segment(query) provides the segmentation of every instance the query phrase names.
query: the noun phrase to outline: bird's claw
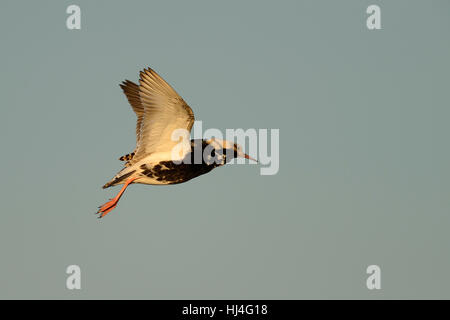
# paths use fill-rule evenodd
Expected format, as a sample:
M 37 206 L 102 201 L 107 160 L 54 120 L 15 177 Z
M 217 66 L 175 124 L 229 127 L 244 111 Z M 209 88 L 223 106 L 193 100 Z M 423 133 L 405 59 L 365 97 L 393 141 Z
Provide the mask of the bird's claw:
M 98 212 L 97 210 L 96 214 L 100 214 L 98 218 L 102 218 L 103 217 L 111 211 L 117 206 L 117 202 L 119 202 L 115 199 L 113 198 L 111 199 L 103 205 L 99 207 Z

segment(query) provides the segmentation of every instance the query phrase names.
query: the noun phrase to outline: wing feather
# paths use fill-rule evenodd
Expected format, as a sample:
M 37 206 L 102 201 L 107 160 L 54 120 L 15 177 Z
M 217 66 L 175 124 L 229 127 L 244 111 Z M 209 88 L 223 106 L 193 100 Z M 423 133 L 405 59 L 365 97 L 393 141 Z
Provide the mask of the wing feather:
M 139 97 L 141 105 L 143 108 L 143 113 L 139 131 L 139 138 L 136 151 L 131 163 L 135 163 L 150 154 L 157 152 L 170 152 L 178 142 L 171 139 L 173 131 L 177 129 L 185 129 L 190 132 L 195 119 L 192 110 L 170 85 L 151 68 L 147 68 L 140 73 L 139 88 Z
M 139 89 L 138 85 L 126 79 L 120 86 L 121 87 L 137 117 L 136 130 L 136 145 L 140 144 L 139 143 L 140 137 L 140 132 L 144 114 L 144 108 L 141 103 Z

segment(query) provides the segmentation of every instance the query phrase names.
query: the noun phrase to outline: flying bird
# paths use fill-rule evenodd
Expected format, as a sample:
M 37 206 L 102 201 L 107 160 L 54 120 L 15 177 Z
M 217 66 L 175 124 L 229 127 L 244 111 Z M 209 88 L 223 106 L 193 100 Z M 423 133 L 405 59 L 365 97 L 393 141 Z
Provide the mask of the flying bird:
M 237 157 L 241 157 L 256 161 L 242 151 L 242 147 L 234 142 L 214 138 L 206 140 L 198 139 L 186 140 L 183 148 L 179 140 L 173 138 L 174 131 L 178 129 L 186 131 L 188 137 L 194 122 L 194 115 L 192 110 L 170 85 L 151 68 L 147 68 L 140 72 L 139 85 L 128 80 L 123 81 L 120 86 L 137 117 L 136 132 L 136 147 L 134 151 L 119 158 L 119 160 L 124 161 L 124 168 L 117 173 L 103 188 L 119 185 L 123 186 L 117 195 L 100 207 L 96 213 L 102 218 L 114 209 L 127 187 L 131 184 L 166 185 L 182 183 L 201 175 L 205 174 Z

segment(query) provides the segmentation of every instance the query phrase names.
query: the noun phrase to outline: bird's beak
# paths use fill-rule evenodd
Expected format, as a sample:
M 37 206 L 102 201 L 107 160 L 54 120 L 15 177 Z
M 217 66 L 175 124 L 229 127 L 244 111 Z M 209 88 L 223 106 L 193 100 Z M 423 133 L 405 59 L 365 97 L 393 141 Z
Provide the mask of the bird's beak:
M 243 157 L 250 160 L 254 161 L 258 163 L 259 162 L 255 159 L 246 154 L 245 153 Z

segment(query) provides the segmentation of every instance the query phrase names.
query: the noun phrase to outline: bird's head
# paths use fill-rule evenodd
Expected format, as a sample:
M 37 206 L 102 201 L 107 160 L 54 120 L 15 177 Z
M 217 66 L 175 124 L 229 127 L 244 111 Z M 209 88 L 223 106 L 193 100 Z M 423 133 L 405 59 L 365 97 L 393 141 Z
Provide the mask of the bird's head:
M 234 141 L 223 140 L 215 138 L 212 138 L 206 141 L 208 145 L 213 147 L 216 154 L 223 155 L 224 159 L 223 160 L 224 163 L 229 161 L 234 158 L 243 158 L 258 162 L 257 160 L 244 153 L 242 148 L 239 144 L 232 142 Z

